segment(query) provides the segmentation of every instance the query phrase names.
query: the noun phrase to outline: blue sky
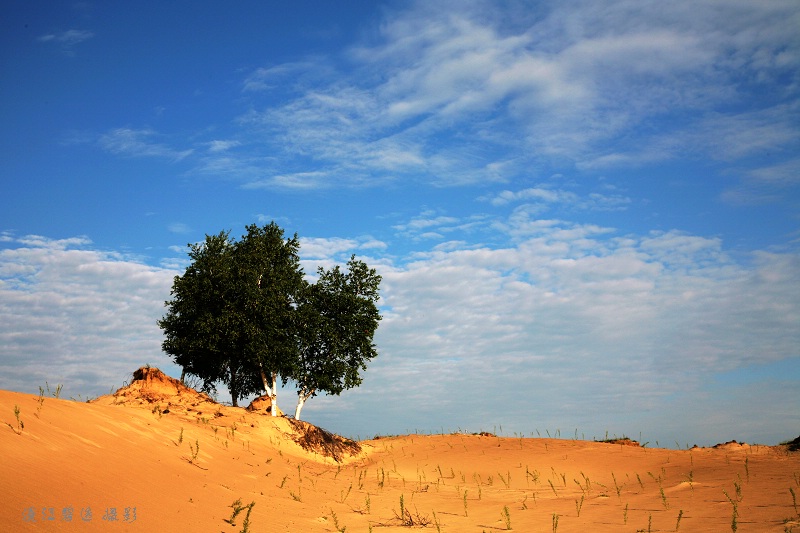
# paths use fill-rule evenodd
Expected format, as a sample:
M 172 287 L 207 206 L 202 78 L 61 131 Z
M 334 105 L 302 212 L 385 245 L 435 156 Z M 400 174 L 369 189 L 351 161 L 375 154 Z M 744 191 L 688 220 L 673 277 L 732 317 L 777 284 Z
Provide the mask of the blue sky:
M 186 244 L 226 229 L 239 236 L 248 224 L 274 221 L 301 238 L 304 269 L 344 262 L 353 252 L 383 274 L 379 352 L 359 389 L 309 401 L 303 417 L 346 435 L 465 429 L 528 434 L 630 435 L 663 445 L 710 444 L 731 439 L 770 444 L 797 436 L 800 426 L 800 37 L 800 6 L 794 1 L 571 2 L 293 2 L 241 2 L 232 7 L 212 2 L 56 3 L 5 2 L 0 10 L 2 77 L 0 90 L 0 388 L 36 393 L 44 382 L 63 383 L 66 396 L 106 394 L 145 362 L 179 374 L 160 349 L 159 319 L 173 279 L 187 265 Z M 295 393 L 288 387 L 278 401 L 291 411 Z

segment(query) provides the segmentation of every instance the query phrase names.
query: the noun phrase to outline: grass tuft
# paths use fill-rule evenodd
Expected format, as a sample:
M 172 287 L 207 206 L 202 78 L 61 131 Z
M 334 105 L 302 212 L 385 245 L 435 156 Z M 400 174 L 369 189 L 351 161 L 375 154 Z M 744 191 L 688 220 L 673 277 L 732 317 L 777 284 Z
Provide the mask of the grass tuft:
M 334 512 L 332 508 L 330 511 L 335 530 L 340 533 L 345 533 L 346 531 L 346 526 L 343 526 L 339 524 L 338 518 L 335 512 Z
M 199 440 L 196 439 L 195 445 L 193 448 L 191 443 L 189 443 L 190 450 L 192 454 L 192 456 L 189 462 L 193 464 L 196 464 L 198 453 L 199 455 Z
M 255 505 L 255 501 L 245 506 L 242 505 L 241 499 L 237 499 L 228 507 L 232 508 L 232 513 L 230 519 L 222 519 L 227 523 L 235 527 L 235 522 L 236 518 L 243 510 L 247 510 L 240 533 L 249 533 L 250 520 L 250 516 L 252 509 Z
M 738 526 L 738 501 L 733 499 L 727 492 L 723 489 L 724 494 L 732 505 L 731 532 L 736 533 Z
M 575 503 L 577 513 L 577 517 L 579 518 L 584 501 L 585 495 L 582 494 L 579 502 L 576 498 Z
M 400 521 L 400 524 L 405 527 L 427 527 L 431 522 L 429 517 L 420 515 L 420 514 L 415 508 L 415 512 L 413 515 L 405 505 L 404 500 L 404 495 L 400 494 L 400 512 L 398 515 L 397 511 L 394 511 L 395 519 Z
M 14 407 L 14 414 L 16 419 L 17 425 L 16 430 L 11 424 L 7 424 L 20 436 L 24 428 L 24 422 L 20 418 L 20 410 L 19 406 L 15 404 Z
M 512 529 L 511 524 L 510 512 L 508 506 L 504 506 L 502 513 L 503 518 L 506 528 L 506 530 L 510 530 Z

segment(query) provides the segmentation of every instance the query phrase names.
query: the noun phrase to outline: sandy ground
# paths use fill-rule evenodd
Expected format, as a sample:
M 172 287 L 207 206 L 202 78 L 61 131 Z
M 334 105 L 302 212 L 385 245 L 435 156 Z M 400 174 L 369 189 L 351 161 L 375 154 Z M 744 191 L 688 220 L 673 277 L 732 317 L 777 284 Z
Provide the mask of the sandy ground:
M 88 404 L 0 390 L 0 531 L 76 531 L 333 532 L 395 532 L 417 530 L 452 532 L 511 531 L 536 532 L 650 532 L 800 531 L 800 518 L 792 493 L 800 500 L 800 453 L 777 447 L 734 444 L 680 451 L 562 439 L 503 438 L 475 435 L 400 436 L 360 442 L 362 451 L 339 462 L 303 448 L 294 441 L 305 433 L 285 418 L 218 405 L 158 373 L 152 372 L 127 388 Z M 24 428 L 16 422 L 15 405 Z

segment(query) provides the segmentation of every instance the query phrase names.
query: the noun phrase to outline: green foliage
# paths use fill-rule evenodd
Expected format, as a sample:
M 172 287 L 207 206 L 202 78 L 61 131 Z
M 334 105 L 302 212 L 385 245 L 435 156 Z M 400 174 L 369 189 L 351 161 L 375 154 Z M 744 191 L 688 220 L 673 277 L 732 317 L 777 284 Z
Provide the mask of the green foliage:
M 273 222 L 266 226 L 248 225 L 246 235 L 237 241 L 224 231 L 216 235 L 207 235 L 203 243 L 189 245 L 190 264 L 183 275 L 175 277 L 165 316 L 158 323 L 166 336 L 161 346 L 186 373 L 201 380 L 204 391 L 213 392 L 219 381 L 228 386 L 234 405 L 242 398 L 271 389 L 279 378 L 285 383 L 290 379 L 297 383 L 302 402 L 320 392 L 338 394 L 361 383 L 360 372 L 377 353 L 372 341 L 380 316 L 376 306 L 381 278 L 364 263 L 351 257 L 345 273 L 338 265 L 329 270 L 319 269 L 317 283 L 306 282 L 300 265 L 298 237 L 284 238 L 284 231 Z
M 38 419 L 39 415 L 43 406 L 44 400 L 44 390 L 40 385 L 39 387 L 39 395 L 37 403 L 37 409 L 35 414 Z
M 226 522 L 235 527 L 235 519 L 243 510 L 247 510 L 240 533 L 249 533 L 250 517 L 252 509 L 255 505 L 254 501 L 247 505 L 243 506 L 240 499 L 238 499 L 229 506 L 233 509 L 230 519 L 222 519 Z
M 55 390 L 53 391 L 52 392 L 46 380 L 46 384 L 47 392 L 53 396 L 54 398 L 59 399 L 63 386 L 62 384 L 58 384 Z M 40 393 L 42 392 L 40 386 Z
M 15 430 L 9 423 L 8 425 L 20 436 L 24 428 L 24 424 L 20 418 L 20 410 L 19 406 L 15 404 L 14 407 L 14 412 L 17 423 L 17 427 Z
M 283 230 L 273 223 L 262 228 L 255 225 L 248 226 L 246 235 L 238 242 L 230 238 L 228 231 L 207 237 L 202 244 L 189 244 L 191 263 L 182 276 L 177 276 L 174 280 L 167 313 L 158 323 L 166 335 L 162 347 L 186 373 L 197 376 L 203 381 L 203 390 L 214 391 L 216 381 L 228 385 L 235 406 L 238 400 L 263 389 L 262 371 L 281 373 L 289 369 L 287 358 L 292 352 L 291 318 L 292 305 L 303 282 L 298 256 L 299 242 L 297 237 L 283 241 Z
M 342 490 L 341 493 L 342 496 L 340 502 L 344 503 L 351 491 L 353 486 L 352 481 L 351 483 L 347 490 L 346 491 Z
M 404 503 L 404 497 L 401 493 L 400 500 L 400 511 L 399 515 L 395 510 L 395 519 L 399 520 L 402 526 L 409 527 L 427 527 L 431 522 L 428 516 L 422 516 L 417 510 L 413 515 Z
M 736 533 L 738 526 L 738 500 L 734 500 L 727 492 L 727 491 L 723 489 L 723 493 L 732 505 L 732 506 L 731 532 Z
M 506 530 L 510 530 L 512 529 L 511 524 L 510 512 L 508 506 L 504 506 L 502 513 L 503 518 L 506 528 Z
M 199 455 L 199 440 L 196 439 L 195 445 L 193 448 L 190 442 L 189 445 L 192 456 L 189 462 L 193 464 L 196 464 L 198 453 Z
M 346 526 L 343 526 L 339 524 L 338 518 L 335 512 L 334 512 L 332 508 L 330 511 L 333 523 L 335 528 L 337 532 L 341 533 L 345 533 L 346 531 Z
M 792 440 L 791 440 L 784 441 L 778 444 L 782 445 L 787 446 L 788 451 L 800 451 L 800 436 Z
M 346 273 L 338 265 L 328 270 L 318 269 L 318 281 L 305 287 L 302 292 L 297 310 L 298 356 L 290 377 L 297 382 L 302 398 L 312 397 L 320 392 L 337 395 L 343 391 L 361 384 L 360 370 L 365 370 L 368 362 L 378 355 L 372 340 L 381 318 L 376 306 L 381 277 L 364 263 L 353 256 L 347 264 Z

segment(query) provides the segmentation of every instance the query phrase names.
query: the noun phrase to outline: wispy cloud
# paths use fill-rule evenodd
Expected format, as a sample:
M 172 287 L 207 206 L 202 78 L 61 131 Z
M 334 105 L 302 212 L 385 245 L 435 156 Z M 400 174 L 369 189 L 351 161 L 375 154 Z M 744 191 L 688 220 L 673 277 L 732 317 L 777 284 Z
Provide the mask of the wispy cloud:
M 800 189 L 800 159 L 791 159 L 780 163 L 739 171 L 743 175 L 739 183 L 723 191 L 721 197 L 723 201 L 736 205 L 748 205 L 769 203 L 784 198 L 794 198 Z
M 214 140 L 207 143 L 208 148 L 209 152 L 214 153 L 218 153 L 225 152 L 240 145 L 241 143 L 235 140 Z
M 94 37 L 94 33 L 90 31 L 84 30 L 71 29 L 66 31 L 58 33 L 52 33 L 39 36 L 37 40 L 42 43 L 46 43 L 51 46 L 56 46 L 61 53 L 68 57 L 75 57 L 76 53 L 75 48 L 82 43 Z
M 183 234 L 190 233 L 192 230 L 187 224 L 179 222 L 175 222 L 169 224 L 167 228 L 170 232 L 178 234 Z
M 81 30 L 72 29 L 59 33 L 46 34 L 38 37 L 37 41 L 48 43 L 55 43 L 61 46 L 65 50 L 69 50 L 78 44 L 94 37 L 94 33 L 86 30 Z
M 154 131 L 149 129 L 116 128 L 100 136 L 98 140 L 99 146 L 108 151 L 119 155 L 131 157 L 156 157 L 179 161 L 194 153 L 194 149 L 178 150 L 156 140 L 161 136 Z
M 559 166 L 564 160 L 584 169 L 634 166 L 679 157 L 689 150 L 728 160 L 761 155 L 779 146 L 793 147 L 798 136 L 797 122 L 788 113 L 800 86 L 800 40 L 793 29 L 799 13 L 788 3 L 733 3 L 721 17 L 715 3 L 673 2 L 656 12 L 644 4 L 617 1 L 600 9 L 591 2 L 545 5 L 537 10 L 517 10 L 509 6 L 487 18 L 480 2 L 461 5 L 416 3 L 410 9 L 389 13 L 375 38 L 352 47 L 344 56 L 352 70 L 318 77 L 312 86 L 299 85 L 284 94 L 284 103 L 258 108 L 258 94 L 287 73 L 310 72 L 324 65 L 329 74 L 336 61 L 320 58 L 257 69 L 246 76 L 244 85 L 256 104 L 240 123 L 259 136 L 285 169 L 280 178 L 257 181 L 262 186 L 362 185 L 386 180 L 422 180 L 442 186 L 512 180 L 534 165 Z M 743 114 L 730 110 L 747 98 L 753 106 Z M 767 90 L 771 98 L 759 98 Z
M 625 195 L 596 192 L 592 192 L 586 195 L 581 195 L 572 191 L 542 186 L 522 189 L 517 191 L 505 190 L 479 198 L 497 207 L 513 203 L 524 203 L 529 209 L 534 208 L 541 213 L 546 211 L 551 207 L 557 207 L 570 210 L 611 211 L 625 210 L 633 201 Z
M 259 92 L 280 89 L 284 90 L 288 83 L 290 89 L 296 89 L 306 84 L 311 80 L 318 80 L 332 73 L 332 69 L 325 66 L 323 58 L 309 58 L 308 60 L 278 64 L 270 67 L 260 67 L 247 74 L 242 84 L 242 92 Z
M 463 217 L 457 217 L 441 214 L 434 210 L 427 209 L 406 222 L 392 226 L 398 235 L 413 241 L 428 240 L 442 240 L 448 235 L 457 232 L 469 233 L 488 228 L 492 218 L 488 215 L 478 213 Z
M 124 155 L 190 158 L 196 173 L 238 180 L 244 188 L 307 189 L 378 186 L 403 180 L 436 186 L 499 185 L 529 179 L 532 174 L 567 171 L 585 174 L 640 167 L 684 157 L 710 158 L 740 174 L 785 164 L 797 152 L 800 135 L 797 103 L 800 90 L 800 41 L 796 29 L 800 14 L 791 2 L 732 2 L 721 15 L 717 2 L 669 2 L 654 12 L 651 5 L 621 0 L 600 6 L 585 0 L 575 0 L 565 3 L 543 3 L 534 9 L 505 3 L 500 10 L 483 2 L 413 2 L 402 9 L 386 10 L 381 26 L 344 50 L 260 67 L 242 73 L 241 90 L 249 111 L 231 119 L 235 140 L 191 141 L 203 151 L 173 147 L 149 129 L 121 128 L 106 132 L 101 142 L 108 150 Z M 595 197 L 595 205 L 623 207 L 624 197 Z M 55 34 L 48 39 L 79 39 Z

